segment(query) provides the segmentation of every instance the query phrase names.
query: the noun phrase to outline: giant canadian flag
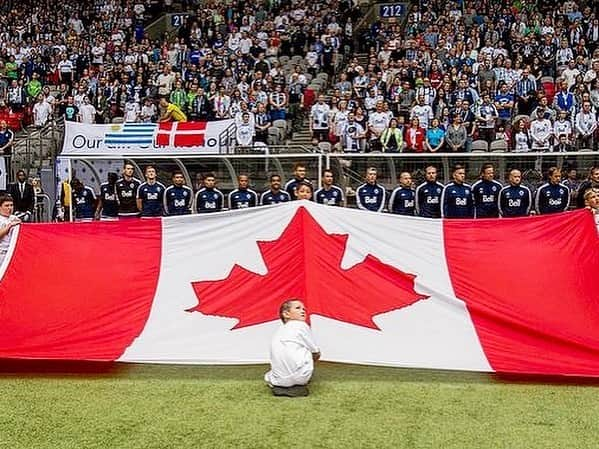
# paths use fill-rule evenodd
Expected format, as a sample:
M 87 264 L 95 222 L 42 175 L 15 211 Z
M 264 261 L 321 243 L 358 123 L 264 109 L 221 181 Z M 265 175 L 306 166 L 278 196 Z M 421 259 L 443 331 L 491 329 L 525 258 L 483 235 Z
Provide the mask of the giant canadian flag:
M 520 219 L 446 221 L 404 217 L 322 206 L 304 201 L 247 210 L 149 220 L 72 224 L 22 224 L 0 271 L 0 358 L 63 359 L 202 364 L 267 363 L 270 338 L 280 324 L 277 315 L 280 302 L 293 297 L 303 299 L 310 314 L 310 323 L 326 361 L 410 367 L 539 374 L 599 376 L 599 242 L 593 218 L 587 211 Z

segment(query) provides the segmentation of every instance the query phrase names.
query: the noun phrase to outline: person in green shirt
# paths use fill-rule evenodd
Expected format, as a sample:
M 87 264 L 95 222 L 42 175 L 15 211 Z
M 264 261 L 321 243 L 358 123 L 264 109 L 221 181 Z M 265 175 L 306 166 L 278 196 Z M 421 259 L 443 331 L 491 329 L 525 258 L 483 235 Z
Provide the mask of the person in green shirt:
M 18 78 L 18 66 L 13 55 L 11 55 L 5 65 L 6 74 L 9 81 L 12 80 L 17 80 Z
M 35 99 L 42 90 L 42 85 L 39 80 L 39 76 L 37 72 L 32 73 L 32 79 L 27 83 L 26 88 L 26 92 L 29 100 Z
M 198 94 L 198 82 L 195 80 L 193 80 L 190 88 L 186 96 L 186 103 L 189 107 L 193 102 L 193 101 Z
M 177 105 L 182 111 L 185 110 L 187 102 L 187 95 L 186 91 L 182 87 L 182 83 L 180 79 L 175 82 L 175 89 L 171 92 L 169 97 L 170 103 Z

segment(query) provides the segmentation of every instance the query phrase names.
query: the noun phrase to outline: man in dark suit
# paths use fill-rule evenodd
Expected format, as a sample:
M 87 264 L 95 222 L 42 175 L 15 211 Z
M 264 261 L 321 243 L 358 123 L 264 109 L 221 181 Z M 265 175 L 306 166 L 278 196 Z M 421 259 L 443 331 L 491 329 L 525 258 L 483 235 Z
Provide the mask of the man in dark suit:
M 14 213 L 24 221 L 30 221 L 32 217 L 34 207 L 35 197 L 33 188 L 31 184 L 27 182 L 27 178 L 25 173 L 23 170 L 19 170 L 16 175 L 17 181 L 9 186 L 8 193 L 12 196 L 14 203 Z

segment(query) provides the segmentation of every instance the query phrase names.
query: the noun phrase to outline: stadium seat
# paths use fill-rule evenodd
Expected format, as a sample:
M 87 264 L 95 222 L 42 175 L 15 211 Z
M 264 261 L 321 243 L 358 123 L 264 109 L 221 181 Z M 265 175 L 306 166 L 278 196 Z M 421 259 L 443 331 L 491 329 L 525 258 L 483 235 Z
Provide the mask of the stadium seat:
M 489 144 L 484 140 L 476 140 L 472 142 L 472 152 L 488 152 L 489 148 Z
M 332 147 L 330 142 L 321 142 L 318 144 L 318 148 L 324 153 L 326 153 L 330 152 Z
M 496 140 L 492 142 L 491 143 L 489 148 L 491 152 L 503 153 L 508 151 L 508 146 L 506 141 L 504 140 Z
M 278 128 L 273 126 L 268 129 L 268 136 L 267 140 L 269 145 L 279 145 L 281 142 L 282 138 L 281 134 L 281 130 Z
M 282 134 L 283 138 L 283 139 L 287 136 L 288 130 L 288 125 L 286 120 L 280 119 L 278 120 L 274 120 L 273 123 L 273 127 L 275 127 L 279 129 Z

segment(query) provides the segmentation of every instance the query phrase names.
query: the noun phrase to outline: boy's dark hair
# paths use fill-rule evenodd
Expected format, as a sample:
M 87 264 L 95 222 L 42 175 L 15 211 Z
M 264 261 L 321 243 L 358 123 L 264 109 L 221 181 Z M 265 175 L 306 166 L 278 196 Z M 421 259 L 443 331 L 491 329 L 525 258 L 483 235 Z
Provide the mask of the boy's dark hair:
M 292 303 L 296 301 L 300 301 L 299 299 L 295 298 L 291 298 L 281 304 L 279 311 L 279 316 L 282 322 L 286 324 L 286 321 L 284 317 L 284 313 L 289 311 L 292 307 Z
M 298 183 L 297 182 L 296 190 L 300 190 L 298 189 L 302 186 L 306 186 L 309 187 L 310 191 L 313 192 L 313 185 L 310 183 L 306 181 L 302 181 Z

